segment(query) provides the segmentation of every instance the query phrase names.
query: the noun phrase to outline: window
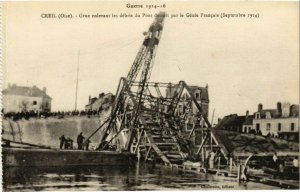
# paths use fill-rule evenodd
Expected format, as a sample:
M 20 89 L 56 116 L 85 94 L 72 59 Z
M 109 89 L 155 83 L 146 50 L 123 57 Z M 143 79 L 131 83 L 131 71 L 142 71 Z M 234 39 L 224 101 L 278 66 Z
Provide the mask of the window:
M 267 123 L 267 127 L 266 130 L 269 131 L 270 131 L 271 127 L 271 124 L 269 123 Z
M 260 130 L 260 124 L 258 122 L 256 125 L 256 131 Z
M 260 113 L 256 113 L 255 118 L 258 119 L 260 118 Z
M 281 123 L 278 123 L 278 131 L 281 131 Z
M 46 108 L 48 108 L 48 102 L 46 102 L 45 105 Z
M 195 94 L 197 100 L 198 99 L 200 98 L 200 94 L 198 93 Z
M 179 107 L 179 110 L 178 111 L 180 116 L 183 112 L 183 106 L 181 105 L 177 106 Z
M 294 131 L 294 123 L 291 123 L 291 131 Z
M 33 105 L 37 105 L 37 101 L 33 101 Z

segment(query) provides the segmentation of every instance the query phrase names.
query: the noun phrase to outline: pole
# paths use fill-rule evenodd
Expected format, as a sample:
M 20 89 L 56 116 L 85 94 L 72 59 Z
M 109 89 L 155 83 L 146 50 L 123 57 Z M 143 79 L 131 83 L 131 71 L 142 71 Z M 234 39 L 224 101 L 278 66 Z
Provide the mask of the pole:
M 78 55 L 77 70 L 76 85 L 75 101 L 75 112 L 77 109 L 77 103 L 78 89 L 78 83 L 79 69 L 79 64 L 80 52 L 80 48 L 78 51 Z
M 212 120 L 211 121 L 211 125 L 213 125 L 213 122 L 215 109 L 213 109 Z

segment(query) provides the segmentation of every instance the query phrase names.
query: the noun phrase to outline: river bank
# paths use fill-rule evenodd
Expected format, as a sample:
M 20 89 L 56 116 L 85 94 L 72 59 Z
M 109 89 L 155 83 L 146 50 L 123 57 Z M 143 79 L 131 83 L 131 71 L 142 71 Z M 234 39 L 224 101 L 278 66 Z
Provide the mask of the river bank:
M 81 131 L 86 138 L 95 131 L 100 125 L 100 120 L 97 116 L 88 118 L 90 117 L 85 116 L 81 117 L 75 117 L 66 117 L 62 119 L 53 118 L 41 119 L 34 119 L 34 118 L 27 120 L 24 119 L 16 121 L 13 121 L 9 119 L 3 119 L 2 124 L 2 138 L 13 141 L 22 142 L 32 143 L 32 144 L 48 146 L 52 148 L 59 148 L 59 137 L 64 134 L 66 138 L 69 138 L 76 142 L 76 138 Z M 91 148 L 96 147 L 99 142 L 101 134 L 101 131 L 98 131 L 91 139 Z

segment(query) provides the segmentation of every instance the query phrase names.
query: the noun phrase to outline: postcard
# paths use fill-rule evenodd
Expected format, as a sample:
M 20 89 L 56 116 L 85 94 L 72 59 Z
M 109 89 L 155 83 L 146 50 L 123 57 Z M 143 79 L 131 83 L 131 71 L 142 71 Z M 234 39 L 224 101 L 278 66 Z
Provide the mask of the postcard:
M 16 2 L 1 2 L 1 67 L 2 187 L 4 191 L 66 191 L 201 190 L 244 190 L 299 189 L 299 2 L 295 1 L 211 1 L 24 1 Z

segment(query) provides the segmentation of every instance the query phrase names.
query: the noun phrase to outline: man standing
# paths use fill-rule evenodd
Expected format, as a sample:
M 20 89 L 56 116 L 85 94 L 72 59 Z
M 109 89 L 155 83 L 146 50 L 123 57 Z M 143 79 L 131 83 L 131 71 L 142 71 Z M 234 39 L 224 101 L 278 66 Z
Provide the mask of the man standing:
M 209 164 L 209 168 L 213 169 L 214 167 L 214 161 L 215 155 L 216 155 L 214 151 L 213 150 L 210 154 Z
M 64 144 L 65 144 L 66 140 L 64 135 L 63 135 L 59 138 L 60 142 L 60 148 L 61 150 Z
M 299 164 L 298 157 L 294 157 L 293 162 L 293 167 L 298 168 L 299 166 Z
M 275 151 L 274 154 L 272 158 L 273 159 L 273 163 L 274 169 L 277 169 L 278 167 L 278 159 L 277 154 Z
M 89 150 L 89 144 L 92 142 L 89 140 L 88 139 L 85 143 L 85 150 Z
M 73 141 L 70 137 L 67 139 L 69 144 L 69 149 L 73 149 Z
M 83 148 L 83 144 L 84 138 L 82 134 L 82 132 L 78 135 L 77 139 L 78 149 L 82 150 Z

